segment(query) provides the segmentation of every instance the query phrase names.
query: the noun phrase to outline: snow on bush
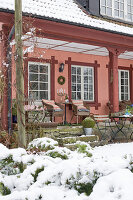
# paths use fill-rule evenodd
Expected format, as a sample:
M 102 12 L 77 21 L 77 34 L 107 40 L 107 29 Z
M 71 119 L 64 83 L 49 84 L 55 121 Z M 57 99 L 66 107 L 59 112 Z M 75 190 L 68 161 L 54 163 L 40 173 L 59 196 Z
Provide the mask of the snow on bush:
M 133 193 L 132 189 L 133 181 L 133 143 L 123 144 L 118 144 L 106 145 L 102 147 L 96 147 L 92 149 L 89 144 L 82 142 L 76 142 L 77 149 L 75 151 L 71 151 L 67 148 L 59 147 L 57 142 L 48 138 L 39 138 L 32 141 L 28 146 L 27 151 L 21 148 L 9 150 L 4 145 L 0 144 L 0 200 L 40 200 L 38 199 L 47 200 L 119 200 L 117 199 L 126 200 L 132 200 Z

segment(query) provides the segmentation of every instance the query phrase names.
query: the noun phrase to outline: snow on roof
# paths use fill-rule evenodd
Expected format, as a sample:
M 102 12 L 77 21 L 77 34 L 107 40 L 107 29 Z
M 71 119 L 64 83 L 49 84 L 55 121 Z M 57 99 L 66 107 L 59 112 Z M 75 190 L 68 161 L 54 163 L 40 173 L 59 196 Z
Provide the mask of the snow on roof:
M 83 11 L 76 2 L 75 0 L 22 0 L 23 12 L 39 16 L 46 17 L 52 19 L 62 20 L 65 22 L 77 24 L 77 25 L 80 24 L 84 26 L 90 26 L 93 28 L 104 29 L 102 30 L 116 32 L 123 34 L 133 35 L 133 27 L 128 27 L 123 25 L 119 25 L 114 23 L 105 21 L 106 20 L 96 19 L 92 18 L 91 16 Z M 14 10 L 14 0 L 0 0 L 0 9 L 3 9 Z

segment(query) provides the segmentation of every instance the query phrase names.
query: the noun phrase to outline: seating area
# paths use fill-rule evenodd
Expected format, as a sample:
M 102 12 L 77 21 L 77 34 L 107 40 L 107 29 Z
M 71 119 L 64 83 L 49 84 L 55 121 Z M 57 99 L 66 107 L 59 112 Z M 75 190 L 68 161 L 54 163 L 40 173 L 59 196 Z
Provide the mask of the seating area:
M 92 117 L 94 120 L 96 124 L 95 128 L 96 132 L 96 135 L 98 135 L 100 140 L 113 141 L 116 137 L 119 131 L 123 135 L 126 140 L 128 135 L 124 132 L 129 132 L 130 130 L 130 138 L 132 137 L 133 133 L 132 129 L 133 119 L 132 115 L 127 117 L 126 115 L 125 117 L 125 112 L 127 108 L 127 105 L 130 106 L 132 102 L 121 102 L 120 105 L 120 111 L 115 113 L 111 113 L 111 111 L 108 115 L 104 115 L 94 114 L 90 113 L 90 107 L 82 100 L 72 100 L 68 103 L 71 107 L 71 115 L 70 124 L 72 124 L 76 122 L 77 124 L 81 124 L 82 120 L 86 117 Z M 39 125 L 43 128 L 48 127 L 57 127 L 59 123 L 60 124 L 66 125 L 65 121 L 66 119 L 66 113 L 65 104 L 63 103 L 58 103 L 53 100 L 50 100 L 42 99 L 40 106 L 36 105 L 34 100 L 32 99 L 25 99 L 25 105 L 24 107 L 26 115 L 26 120 L 27 124 L 31 122 L 35 124 L 35 125 Z M 57 117 L 61 118 L 61 120 L 55 120 L 56 116 Z M 47 118 L 48 116 L 48 120 L 47 122 Z M 65 120 L 64 119 L 65 116 Z

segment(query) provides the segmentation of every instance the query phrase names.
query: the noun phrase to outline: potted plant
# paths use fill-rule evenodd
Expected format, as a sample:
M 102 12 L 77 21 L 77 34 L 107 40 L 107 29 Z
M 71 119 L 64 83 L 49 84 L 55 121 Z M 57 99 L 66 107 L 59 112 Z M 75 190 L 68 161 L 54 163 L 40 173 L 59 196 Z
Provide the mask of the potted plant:
M 90 117 L 86 117 L 82 122 L 83 123 L 81 123 L 84 129 L 85 135 L 91 135 L 92 133 L 92 131 L 95 125 L 95 121 Z
M 17 107 L 16 100 L 14 98 L 12 101 L 12 119 L 13 123 L 17 123 Z
M 68 95 L 66 93 L 65 98 L 65 102 L 68 103 L 69 101 Z

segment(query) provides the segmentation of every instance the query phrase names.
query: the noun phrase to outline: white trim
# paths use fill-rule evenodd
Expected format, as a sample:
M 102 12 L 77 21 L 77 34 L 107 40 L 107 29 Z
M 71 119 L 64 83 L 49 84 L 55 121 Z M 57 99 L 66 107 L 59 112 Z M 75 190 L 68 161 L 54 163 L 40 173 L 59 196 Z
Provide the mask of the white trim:
M 121 72 L 127 72 L 128 74 L 128 100 L 130 100 L 130 75 L 129 77 L 130 73 L 129 75 L 129 70 L 118 70 L 118 74 L 119 86 L 119 101 L 122 101 L 123 99 L 121 99 Z M 125 100 L 126 99 L 124 99 L 124 100 Z
M 111 0 L 112 2 L 112 7 L 109 8 L 112 8 L 112 16 L 110 16 L 107 14 L 107 10 L 108 6 L 106 4 L 105 9 L 106 7 L 106 13 L 101 12 L 101 8 L 105 6 L 103 6 L 102 5 L 102 0 L 100 0 L 100 13 L 103 15 L 111 17 L 118 19 L 120 19 L 131 22 L 133 21 L 133 17 L 130 21 L 130 19 L 128 19 L 128 5 L 127 7 L 128 3 L 127 5 L 127 0 L 124 0 L 124 8 L 123 13 L 124 11 L 124 16 L 122 17 L 120 17 L 120 10 L 121 12 L 120 8 L 120 6 L 118 10 L 119 12 L 119 16 L 115 16 L 115 0 Z M 130 4 L 131 7 L 133 7 L 133 4 Z M 131 15 L 133 15 L 132 11 L 131 10 Z M 107 0 L 106 1 L 107 3 Z
M 71 65 L 71 69 L 72 71 L 72 67 L 77 67 L 75 68 L 80 67 L 81 69 L 81 99 L 85 101 L 88 101 L 93 102 L 94 100 L 94 67 L 90 66 L 85 66 L 75 65 Z M 84 100 L 84 79 L 83 81 L 84 75 L 84 68 L 88 68 L 92 69 L 92 82 L 93 86 L 92 84 L 93 88 L 93 92 L 92 90 L 93 94 L 93 99 L 91 100 L 87 99 L 89 100 Z M 72 92 L 72 78 L 71 80 L 71 94 Z M 88 96 L 89 94 L 89 81 L 88 83 Z M 72 72 L 71 75 L 72 77 Z M 77 81 L 76 84 L 77 86 Z M 77 93 L 77 90 L 76 91 Z
M 50 87 L 51 83 L 50 82 L 50 63 L 35 62 L 28 62 L 28 97 L 29 95 L 29 65 L 31 64 L 36 65 L 34 64 L 41 65 L 47 65 L 48 67 L 48 99 L 49 101 L 51 97 L 50 93 L 51 95 Z M 40 100 L 36 100 L 35 103 L 40 103 L 41 102 L 41 98 Z M 39 84 L 39 79 L 38 81 L 34 81 L 34 82 L 38 82 Z M 36 73 L 39 74 L 44 74 L 42 73 Z M 43 90 L 39 90 L 37 91 L 41 91 Z

